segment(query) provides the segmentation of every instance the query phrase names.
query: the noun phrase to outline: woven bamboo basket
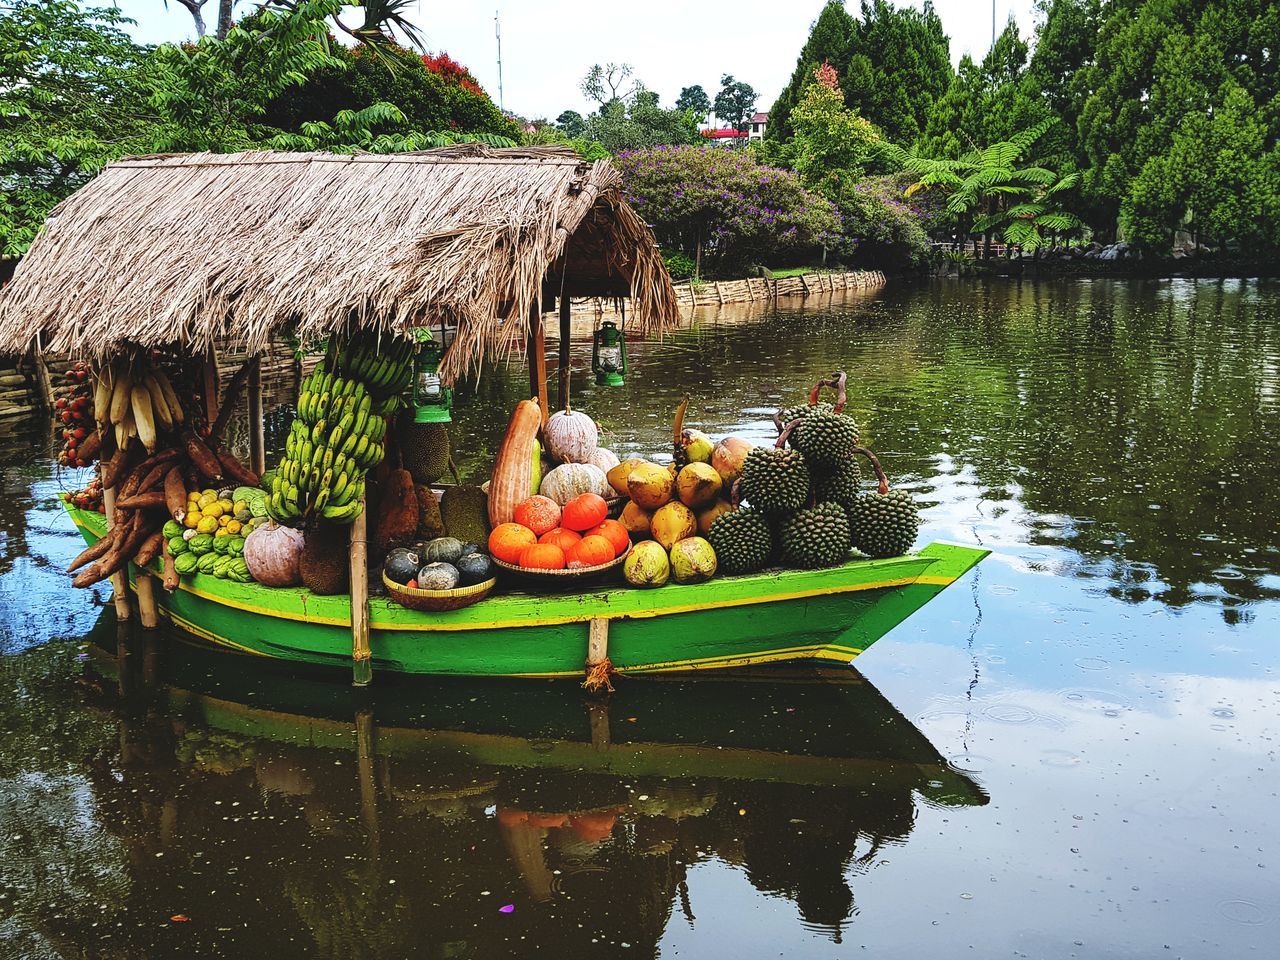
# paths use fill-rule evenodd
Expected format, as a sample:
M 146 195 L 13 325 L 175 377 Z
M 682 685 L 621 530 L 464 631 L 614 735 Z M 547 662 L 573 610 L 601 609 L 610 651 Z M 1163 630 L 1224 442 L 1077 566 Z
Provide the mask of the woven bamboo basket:
M 429 590 L 407 587 L 389 579 L 384 570 L 382 577 L 389 596 L 399 604 L 413 610 L 432 612 L 443 612 L 460 609 L 471 605 L 485 598 L 498 582 L 496 577 L 474 585 L 447 590 Z

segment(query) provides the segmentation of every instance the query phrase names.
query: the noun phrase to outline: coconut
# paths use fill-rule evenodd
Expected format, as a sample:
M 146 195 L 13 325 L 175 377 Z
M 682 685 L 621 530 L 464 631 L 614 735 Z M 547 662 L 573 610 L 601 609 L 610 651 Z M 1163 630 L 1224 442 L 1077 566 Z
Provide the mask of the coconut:
M 674 544 L 670 552 L 671 575 L 676 582 L 683 585 L 699 583 L 710 579 L 717 570 L 717 560 L 714 550 L 709 542 L 701 537 L 687 537 Z
M 711 464 L 720 476 L 726 486 L 730 486 L 741 474 L 743 462 L 754 446 L 740 437 L 730 436 L 719 441 L 712 451 Z
M 694 534 L 697 529 L 696 516 L 688 507 L 678 501 L 672 501 L 657 510 L 654 514 L 651 526 L 652 535 L 664 548 L 669 549 L 678 541 Z
M 624 576 L 631 585 L 639 587 L 659 587 L 666 583 L 670 575 L 670 564 L 666 550 L 659 544 L 653 541 L 645 541 L 634 545 L 623 565 Z

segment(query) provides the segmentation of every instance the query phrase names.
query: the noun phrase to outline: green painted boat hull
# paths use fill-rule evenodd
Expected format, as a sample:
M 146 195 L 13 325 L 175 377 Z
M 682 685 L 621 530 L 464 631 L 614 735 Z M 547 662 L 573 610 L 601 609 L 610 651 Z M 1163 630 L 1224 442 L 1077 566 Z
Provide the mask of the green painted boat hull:
M 609 621 L 608 656 L 615 670 L 624 674 L 708 670 L 787 661 L 850 662 L 987 555 L 987 550 L 935 542 L 916 554 L 885 560 L 860 560 L 820 571 L 777 571 L 646 591 L 609 585 L 571 594 L 502 593 L 462 610 L 440 613 L 413 612 L 377 596 L 369 601 L 374 672 L 469 676 L 578 677 L 583 674 L 589 622 L 600 617 Z M 157 590 L 163 613 L 180 629 L 220 646 L 291 662 L 351 669 L 350 599 L 315 595 L 302 588 L 278 589 L 194 575 L 170 595 Z M 100 514 L 70 510 L 71 515 L 89 544 L 102 537 L 106 526 Z

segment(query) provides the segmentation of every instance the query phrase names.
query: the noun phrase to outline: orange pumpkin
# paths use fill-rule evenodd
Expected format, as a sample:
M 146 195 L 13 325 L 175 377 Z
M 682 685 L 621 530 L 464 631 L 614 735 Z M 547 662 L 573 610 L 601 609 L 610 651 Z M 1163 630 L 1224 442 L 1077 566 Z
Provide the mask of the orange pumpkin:
M 613 545 L 608 538 L 598 535 L 587 535 L 568 552 L 568 564 L 569 568 L 588 567 L 608 563 L 614 559 L 616 554 Z
M 519 558 L 519 565 L 524 568 L 553 570 L 564 569 L 566 565 L 566 559 L 565 552 L 558 546 L 554 544 L 548 544 L 534 543 L 524 549 Z
M 539 537 L 538 543 L 549 544 L 555 544 L 568 554 L 572 547 L 582 539 L 581 535 L 573 531 L 566 530 L 560 527 L 556 527 Z
M 495 558 L 504 562 L 514 564 L 518 563 L 522 552 L 530 546 L 536 544 L 537 539 L 532 530 L 518 523 L 508 522 L 494 527 L 489 536 L 488 545 L 490 554 Z
M 600 525 L 607 517 L 608 505 L 602 497 L 594 493 L 583 493 L 568 501 L 562 509 L 561 525 L 568 529 L 581 532 Z
M 629 532 L 623 524 L 617 520 L 607 519 L 589 531 L 584 536 L 600 535 L 608 539 L 613 546 L 615 556 L 619 556 L 628 550 L 631 544 Z
M 539 537 L 558 526 L 561 518 L 561 507 L 549 497 L 534 495 L 520 502 L 514 509 L 514 521 L 529 528 Z

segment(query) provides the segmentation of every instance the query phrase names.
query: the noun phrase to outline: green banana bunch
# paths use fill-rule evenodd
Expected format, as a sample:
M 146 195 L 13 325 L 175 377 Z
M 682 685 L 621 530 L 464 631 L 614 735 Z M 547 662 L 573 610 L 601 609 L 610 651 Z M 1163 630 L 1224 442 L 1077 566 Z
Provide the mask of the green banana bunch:
M 376 399 L 383 399 L 403 392 L 412 381 L 415 343 L 410 339 L 361 330 L 349 338 L 337 352 L 336 359 L 343 374 L 363 383 Z

